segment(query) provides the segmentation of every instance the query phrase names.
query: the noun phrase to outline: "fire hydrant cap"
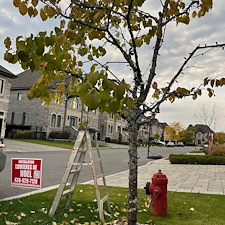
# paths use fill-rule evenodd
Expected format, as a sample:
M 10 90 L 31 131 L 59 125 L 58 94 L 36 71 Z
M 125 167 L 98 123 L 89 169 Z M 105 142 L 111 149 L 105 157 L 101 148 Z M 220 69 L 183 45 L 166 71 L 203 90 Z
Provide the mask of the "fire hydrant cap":
M 157 184 L 167 184 L 168 183 L 168 179 L 165 174 L 161 173 L 161 170 L 159 173 L 155 173 L 152 178 L 152 183 Z

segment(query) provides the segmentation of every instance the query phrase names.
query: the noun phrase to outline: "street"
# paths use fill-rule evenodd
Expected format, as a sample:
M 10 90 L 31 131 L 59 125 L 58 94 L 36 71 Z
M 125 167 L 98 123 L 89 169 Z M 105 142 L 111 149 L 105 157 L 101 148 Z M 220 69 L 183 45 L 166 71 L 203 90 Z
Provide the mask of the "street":
M 42 188 L 52 186 L 60 183 L 68 161 L 70 156 L 71 150 L 63 149 L 47 146 L 15 141 L 6 139 L 5 143 L 7 147 L 5 152 L 7 157 L 6 167 L 0 174 L 0 200 L 8 197 L 15 196 L 28 192 L 32 191 L 35 189 L 25 188 L 11 187 L 11 158 L 39 158 L 43 159 Z M 114 145 L 113 148 L 109 147 L 100 149 L 104 170 L 106 176 L 126 170 L 128 170 L 128 147 L 119 145 L 117 146 Z M 173 148 L 163 147 L 150 147 L 150 154 L 156 155 L 159 153 L 161 153 L 163 157 L 167 157 L 171 154 L 175 154 L 186 153 L 194 149 L 194 147 L 177 147 Z M 139 158 L 138 162 L 140 167 L 153 160 L 148 158 L 147 157 L 147 147 L 138 148 L 138 152 Z M 92 175 L 90 166 L 83 166 L 78 182 L 81 183 L 92 179 Z M 95 159 L 97 155 L 95 148 L 93 151 L 94 157 Z M 89 157 L 87 153 L 86 157 Z M 152 175 L 151 173 L 149 177 Z

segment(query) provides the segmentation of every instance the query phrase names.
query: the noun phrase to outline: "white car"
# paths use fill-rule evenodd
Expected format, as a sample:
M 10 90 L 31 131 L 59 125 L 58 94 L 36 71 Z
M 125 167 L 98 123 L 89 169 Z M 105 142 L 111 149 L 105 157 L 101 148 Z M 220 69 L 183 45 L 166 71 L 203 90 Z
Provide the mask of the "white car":
M 166 146 L 169 147 L 175 147 L 175 146 L 174 142 L 168 142 Z
M 182 142 L 177 142 L 176 146 L 180 147 L 184 147 L 184 143 Z
M 6 156 L 4 152 L 5 148 L 5 146 L 0 140 L 0 172 L 5 168 L 6 158 Z

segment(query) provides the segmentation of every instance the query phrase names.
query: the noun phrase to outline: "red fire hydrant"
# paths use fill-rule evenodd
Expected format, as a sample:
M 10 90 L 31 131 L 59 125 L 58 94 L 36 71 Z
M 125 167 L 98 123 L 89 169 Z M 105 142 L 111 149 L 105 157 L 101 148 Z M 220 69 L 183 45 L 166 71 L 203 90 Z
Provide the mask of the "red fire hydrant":
M 146 187 L 145 187 L 147 196 L 148 195 L 151 195 L 152 215 L 158 217 L 162 217 L 167 216 L 167 187 L 168 179 L 165 174 L 162 173 L 161 170 L 158 170 L 158 173 L 155 173 L 152 178 L 152 183 L 148 182 L 146 183 Z

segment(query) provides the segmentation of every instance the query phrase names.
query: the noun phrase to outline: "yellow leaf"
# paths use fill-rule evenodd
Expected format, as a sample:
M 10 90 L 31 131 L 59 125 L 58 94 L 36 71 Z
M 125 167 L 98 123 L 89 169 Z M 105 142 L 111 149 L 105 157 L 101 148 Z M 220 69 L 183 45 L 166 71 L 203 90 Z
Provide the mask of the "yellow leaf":
M 194 19 L 196 17 L 197 13 L 196 11 L 193 11 L 192 16 Z
M 20 11 L 21 15 L 25 15 L 27 13 L 28 9 L 25 3 L 26 2 L 22 2 L 19 6 L 19 13 Z
M 68 216 L 68 215 L 69 214 L 65 213 L 63 214 L 66 219 Z
M 8 49 L 10 49 L 11 44 L 11 40 L 8 36 L 4 41 L 5 47 Z
M 26 214 L 22 212 L 21 211 L 20 216 L 25 217 L 26 217 Z
M 42 8 L 41 7 L 40 14 L 41 18 L 43 21 L 47 20 L 47 16 L 45 10 Z
M 32 0 L 32 4 L 35 8 L 37 6 L 38 2 L 38 0 Z
M 21 2 L 20 0 L 13 0 L 13 3 L 15 7 L 20 7 L 18 6 L 22 3 Z
M 28 13 L 30 17 L 32 17 L 34 12 L 33 6 L 32 8 L 31 5 L 28 9 Z
M 17 225 L 19 223 L 9 222 L 11 221 L 6 221 L 6 225 Z

